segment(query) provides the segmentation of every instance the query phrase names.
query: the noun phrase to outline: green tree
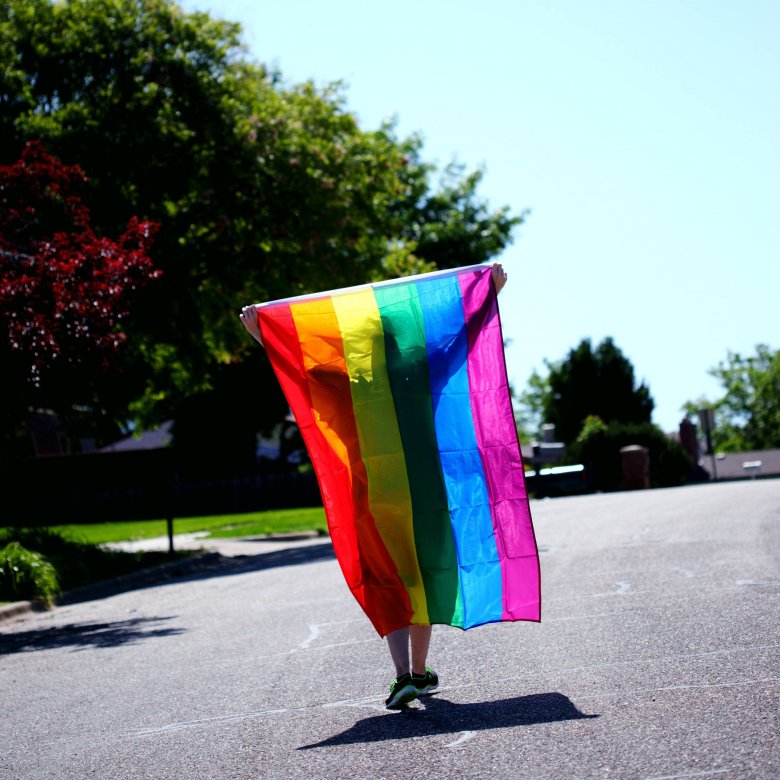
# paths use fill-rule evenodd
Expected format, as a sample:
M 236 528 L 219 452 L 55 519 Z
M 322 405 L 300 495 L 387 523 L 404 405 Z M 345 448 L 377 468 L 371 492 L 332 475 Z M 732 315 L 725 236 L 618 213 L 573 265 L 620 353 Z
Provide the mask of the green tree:
M 713 445 L 718 451 L 733 452 L 780 447 L 780 350 L 772 350 L 767 344 L 757 344 L 754 355 L 745 356 L 729 351 L 726 359 L 710 370 L 710 374 L 719 380 L 725 394 L 713 403 L 704 399 L 687 403 L 684 408 L 689 414 L 704 406 L 713 407 L 715 414 L 715 429 L 713 433 Z
M 277 73 L 249 59 L 242 45 L 240 26 L 199 13 L 186 13 L 170 0 L 9 0 L 0 7 L 0 154 L 10 163 L 28 140 L 39 139 L 65 163 L 80 165 L 90 178 L 92 218 L 97 229 L 114 234 L 134 215 L 160 224 L 151 257 L 163 273 L 158 283 L 142 292 L 134 319 L 125 323 L 128 339 L 121 384 L 113 397 L 107 390 L 101 402 L 118 414 L 132 413 L 146 423 L 172 415 L 187 395 L 207 392 L 230 367 L 258 354 L 237 323 L 241 304 L 352 284 L 389 275 L 487 260 L 506 246 L 522 218 L 502 209 L 493 212 L 476 194 L 481 175 L 450 166 L 438 182 L 433 167 L 422 160 L 419 138 L 398 139 L 392 123 L 367 132 L 346 108 L 343 90 L 337 85 L 318 90 L 310 83 L 288 87 Z M 262 376 L 254 385 L 258 405 L 273 407 L 279 394 L 265 363 Z
M 590 339 L 585 339 L 562 360 L 556 363 L 545 363 L 549 373 L 545 378 L 535 372 L 523 398 L 527 408 L 539 418 L 539 411 L 544 421 L 556 425 L 556 438 L 567 444 L 574 443 L 589 415 L 598 417 L 606 423 L 649 423 L 654 404 L 648 388 L 643 382 L 636 386 L 633 366 L 611 339 L 607 337 L 593 350 Z
M 515 415 L 519 429 L 523 431 L 523 435 L 526 440 L 541 437 L 541 427 L 545 420 L 545 400 L 549 392 L 549 384 L 548 377 L 534 370 L 529 378 L 526 387 L 517 398 Z

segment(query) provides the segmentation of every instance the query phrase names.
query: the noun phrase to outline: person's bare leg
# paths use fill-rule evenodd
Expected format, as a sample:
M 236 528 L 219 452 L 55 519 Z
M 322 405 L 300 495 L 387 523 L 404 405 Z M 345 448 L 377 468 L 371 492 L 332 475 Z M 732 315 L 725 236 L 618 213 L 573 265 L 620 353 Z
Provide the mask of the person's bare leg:
M 432 630 L 432 625 L 411 625 L 409 629 L 411 644 L 412 672 L 419 676 L 424 675 L 426 671 L 426 663 L 429 649 Z
M 396 677 L 399 677 L 410 672 L 409 653 L 409 647 L 410 627 L 405 627 L 389 633 L 386 637 L 391 656 L 396 669 Z

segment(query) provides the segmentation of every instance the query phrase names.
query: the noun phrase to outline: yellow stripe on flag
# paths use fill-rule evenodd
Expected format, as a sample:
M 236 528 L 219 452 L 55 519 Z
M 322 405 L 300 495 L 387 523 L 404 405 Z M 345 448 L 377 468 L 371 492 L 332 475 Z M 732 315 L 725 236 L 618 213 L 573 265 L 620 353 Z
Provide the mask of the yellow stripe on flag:
M 369 504 L 381 537 L 409 594 L 414 614 L 413 623 L 426 625 L 429 621 L 423 581 L 415 551 L 411 496 L 401 438 L 386 365 L 384 336 L 379 312 L 372 289 L 364 289 L 331 297 L 341 333 L 361 451 L 368 475 Z

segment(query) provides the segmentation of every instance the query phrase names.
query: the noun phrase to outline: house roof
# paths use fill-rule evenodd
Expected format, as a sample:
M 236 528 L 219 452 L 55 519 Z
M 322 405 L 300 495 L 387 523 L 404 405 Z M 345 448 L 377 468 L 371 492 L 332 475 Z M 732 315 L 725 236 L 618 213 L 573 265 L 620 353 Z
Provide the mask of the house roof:
M 103 447 L 97 452 L 106 453 L 123 451 L 156 449 L 168 447 L 172 440 L 172 432 L 173 420 L 163 422 L 160 426 L 142 432 L 138 435 L 132 435 L 119 440 Z
M 718 479 L 731 479 L 767 476 L 780 476 L 780 449 L 769 449 L 731 453 L 716 453 L 715 458 L 715 467 Z M 713 469 L 711 456 L 702 456 L 699 463 L 711 475 Z

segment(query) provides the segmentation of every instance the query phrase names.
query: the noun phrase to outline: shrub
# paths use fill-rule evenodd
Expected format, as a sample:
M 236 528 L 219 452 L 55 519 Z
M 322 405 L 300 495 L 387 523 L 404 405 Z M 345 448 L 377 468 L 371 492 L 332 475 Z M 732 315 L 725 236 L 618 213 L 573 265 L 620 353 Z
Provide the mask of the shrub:
M 0 552 L 0 599 L 7 600 L 38 599 L 50 606 L 59 589 L 56 569 L 40 554 L 27 549 L 17 542 L 10 542 Z
M 0 548 L 13 542 L 28 550 L 34 550 L 53 566 L 60 590 L 67 591 L 97 582 L 117 577 L 145 568 L 152 567 L 171 560 L 168 552 L 136 552 L 128 553 L 104 549 L 98 545 L 72 540 L 49 528 L 0 527 Z M 176 558 L 191 556 L 193 551 L 177 551 Z M 0 601 L 4 596 L 0 592 Z
M 630 424 L 612 422 L 608 424 L 594 424 L 592 420 L 582 432 L 567 454 L 570 461 L 583 463 L 588 469 L 592 487 L 598 490 L 620 490 L 622 480 L 620 448 L 631 445 L 641 445 L 649 450 L 651 487 L 670 487 L 684 484 L 691 470 L 691 460 L 679 443 L 669 438 L 656 426 L 650 423 Z

